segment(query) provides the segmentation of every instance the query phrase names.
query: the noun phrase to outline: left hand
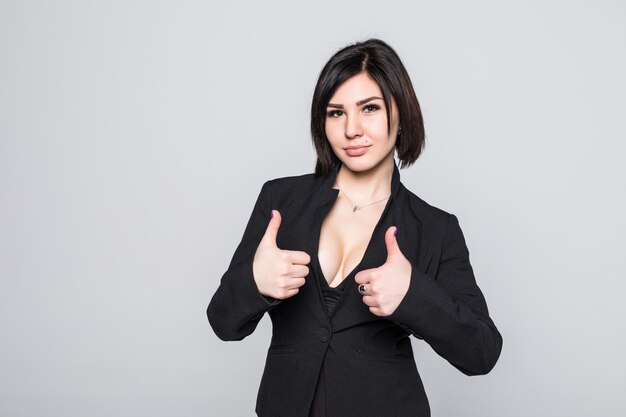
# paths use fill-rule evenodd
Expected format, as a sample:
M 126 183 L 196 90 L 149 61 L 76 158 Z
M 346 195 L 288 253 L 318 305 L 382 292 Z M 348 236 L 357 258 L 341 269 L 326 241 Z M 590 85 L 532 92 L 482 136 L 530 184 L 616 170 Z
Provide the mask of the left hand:
M 397 227 L 392 226 L 387 229 L 385 235 L 385 239 L 388 256 L 385 263 L 379 267 L 365 270 L 358 272 L 355 276 L 356 285 L 362 284 L 366 285 L 365 293 L 362 297 L 364 303 L 369 306 L 370 312 L 378 316 L 384 317 L 392 314 L 396 309 L 408 291 L 412 269 L 411 264 L 401 251 L 398 245 L 395 235 Z

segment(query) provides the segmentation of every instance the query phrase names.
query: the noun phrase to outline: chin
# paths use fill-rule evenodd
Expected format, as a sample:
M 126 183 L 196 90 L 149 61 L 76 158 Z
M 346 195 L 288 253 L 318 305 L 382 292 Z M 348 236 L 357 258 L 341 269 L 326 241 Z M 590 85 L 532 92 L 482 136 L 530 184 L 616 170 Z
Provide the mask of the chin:
M 347 157 L 346 160 L 342 160 L 343 164 L 352 171 L 358 172 L 362 172 L 367 171 L 373 168 L 383 161 L 381 160 L 370 158 L 366 158 L 365 155 L 360 157 Z

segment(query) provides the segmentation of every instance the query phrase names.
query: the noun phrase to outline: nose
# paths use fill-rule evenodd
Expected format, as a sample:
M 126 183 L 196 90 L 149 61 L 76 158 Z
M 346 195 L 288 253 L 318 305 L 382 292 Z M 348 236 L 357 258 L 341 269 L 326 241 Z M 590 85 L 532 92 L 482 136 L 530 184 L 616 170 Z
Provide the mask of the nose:
M 345 135 L 349 138 L 353 138 L 357 136 L 361 136 L 363 133 L 362 129 L 361 122 L 358 116 L 352 116 L 346 117 Z

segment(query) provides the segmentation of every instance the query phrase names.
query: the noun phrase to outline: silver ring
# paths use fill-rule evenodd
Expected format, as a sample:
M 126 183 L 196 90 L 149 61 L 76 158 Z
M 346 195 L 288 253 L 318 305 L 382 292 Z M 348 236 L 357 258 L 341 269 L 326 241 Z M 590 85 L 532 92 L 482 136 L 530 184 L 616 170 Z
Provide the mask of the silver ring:
M 366 287 L 366 285 L 364 284 L 360 284 L 358 287 L 358 291 L 361 295 L 365 295 Z

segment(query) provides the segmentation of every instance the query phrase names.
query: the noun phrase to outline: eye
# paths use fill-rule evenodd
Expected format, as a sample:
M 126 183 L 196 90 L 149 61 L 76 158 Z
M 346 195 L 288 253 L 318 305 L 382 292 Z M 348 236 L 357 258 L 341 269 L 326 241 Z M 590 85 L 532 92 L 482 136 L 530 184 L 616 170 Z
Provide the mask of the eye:
M 327 116 L 333 118 L 341 116 L 344 113 L 340 110 L 331 110 L 327 112 Z
M 369 112 L 373 112 L 379 110 L 380 108 L 381 107 L 375 104 L 369 104 L 365 106 L 364 105 L 364 110 L 369 113 Z

